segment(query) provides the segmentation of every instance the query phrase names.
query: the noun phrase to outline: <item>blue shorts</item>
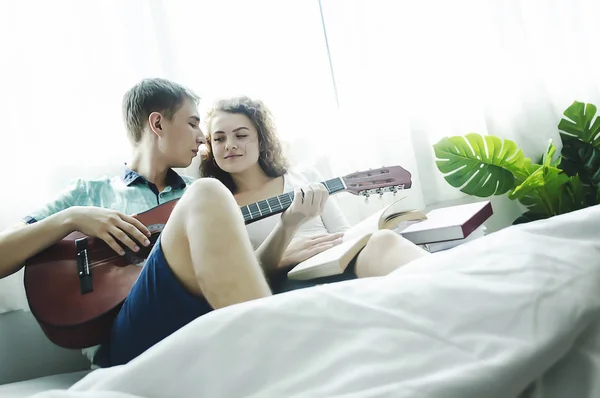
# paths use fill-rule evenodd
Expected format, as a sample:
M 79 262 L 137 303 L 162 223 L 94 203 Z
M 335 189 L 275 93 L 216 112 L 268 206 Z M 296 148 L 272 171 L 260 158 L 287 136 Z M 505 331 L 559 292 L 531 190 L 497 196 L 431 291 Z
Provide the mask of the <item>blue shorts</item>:
M 94 363 L 102 368 L 124 364 L 141 354 L 149 348 L 195 319 L 211 311 L 212 308 L 204 298 L 189 293 L 173 273 L 168 264 L 161 249 L 160 236 L 152 249 L 138 278 L 113 323 L 108 340 L 105 344 L 101 345 L 94 358 Z
M 167 263 L 158 238 L 152 249 L 138 278 L 114 321 L 107 342 L 101 345 L 94 358 L 94 364 L 104 368 L 124 364 L 135 358 L 154 345 L 197 318 L 211 311 L 212 308 L 205 298 L 195 296 L 188 292 L 175 276 Z M 306 281 L 292 281 L 284 277 L 282 281 L 273 284 L 272 289 L 275 294 L 314 286 L 319 284 L 332 283 L 356 278 L 350 265 L 343 274 Z

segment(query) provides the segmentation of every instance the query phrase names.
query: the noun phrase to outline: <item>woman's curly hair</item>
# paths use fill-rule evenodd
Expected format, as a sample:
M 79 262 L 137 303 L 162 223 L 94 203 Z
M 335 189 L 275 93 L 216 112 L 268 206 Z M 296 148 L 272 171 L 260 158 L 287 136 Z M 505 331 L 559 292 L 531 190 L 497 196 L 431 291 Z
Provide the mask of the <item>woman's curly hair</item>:
M 223 112 L 235 114 L 243 114 L 251 120 L 258 133 L 259 151 L 258 163 L 268 177 L 278 177 L 283 175 L 287 172 L 289 164 L 283 153 L 283 148 L 277 133 L 271 112 L 261 101 L 242 96 L 217 101 L 208 112 L 205 118 L 207 128 L 206 153 L 202 160 L 200 167 L 200 177 L 212 177 L 221 181 L 234 194 L 236 190 L 235 184 L 230 174 L 222 169 L 217 165 L 212 152 L 211 139 L 212 132 L 211 128 L 212 120 L 218 112 Z

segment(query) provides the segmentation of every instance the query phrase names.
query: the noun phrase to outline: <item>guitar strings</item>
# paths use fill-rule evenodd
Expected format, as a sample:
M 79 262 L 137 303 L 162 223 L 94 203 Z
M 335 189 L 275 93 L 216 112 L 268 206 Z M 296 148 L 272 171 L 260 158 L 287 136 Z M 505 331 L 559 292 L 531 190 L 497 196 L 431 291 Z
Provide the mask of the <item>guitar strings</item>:
M 261 216 L 266 213 L 272 213 L 274 207 L 276 211 L 284 210 L 292 204 L 294 195 L 293 192 L 289 192 L 280 195 L 244 206 L 247 210 L 247 214 L 244 214 L 245 221 L 249 221 Z M 340 178 L 335 178 L 323 182 L 330 193 L 335 193 L 343 189 L 344 186 Z M 278 201 L 271 205 L 270 201 L 274 202 L 276 200 Z M 255 210 L 251 209 L 250 206 L 257 209 Z

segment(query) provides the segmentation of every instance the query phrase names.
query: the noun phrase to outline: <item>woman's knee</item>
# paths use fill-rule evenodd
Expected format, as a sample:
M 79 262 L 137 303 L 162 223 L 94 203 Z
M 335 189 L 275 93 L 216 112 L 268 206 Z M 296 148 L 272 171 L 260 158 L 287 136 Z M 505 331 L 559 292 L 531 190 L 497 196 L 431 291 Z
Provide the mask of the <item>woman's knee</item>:
M 392 247 L 397 244 L 402 243 L 405 241 L 408 242 L 403 237 L 392 231 L 387 229 L 383 229 L 374 232 L 371 236 L 368 242 L 368 246 L 384 252 Z

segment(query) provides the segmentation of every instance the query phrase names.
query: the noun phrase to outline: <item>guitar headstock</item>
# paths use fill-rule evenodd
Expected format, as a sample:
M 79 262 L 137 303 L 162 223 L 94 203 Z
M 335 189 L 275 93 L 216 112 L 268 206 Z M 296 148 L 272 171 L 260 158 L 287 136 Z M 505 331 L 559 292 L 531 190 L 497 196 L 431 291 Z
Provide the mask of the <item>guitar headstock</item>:
M 384 167 L 376 169 L 370 169 L 366 171 L 361 171 L 349 174 L 342 178 L 346 186 L 346 190 L 351 193 L 357 195 L 361 195 L 367 197 L 374 194 L 381 195 L 386 192 L 391 192 L 395 193 L 400 190 L 408 189 L 412 187 L 411 173 L 400 166 L 393 166 L 389 167 Z

